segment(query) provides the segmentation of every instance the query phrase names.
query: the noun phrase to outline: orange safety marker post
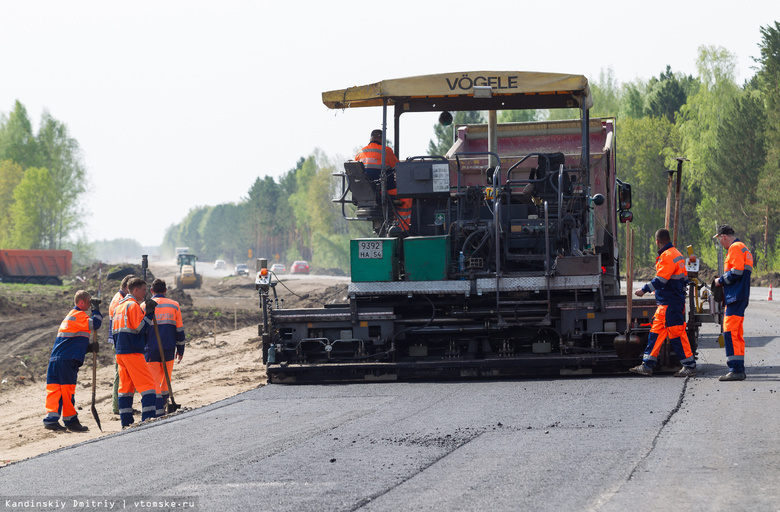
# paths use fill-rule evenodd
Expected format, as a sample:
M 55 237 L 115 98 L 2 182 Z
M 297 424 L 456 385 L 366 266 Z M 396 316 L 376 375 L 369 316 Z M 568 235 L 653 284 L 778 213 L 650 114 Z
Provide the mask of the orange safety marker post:
M 773 299 L 772 294 L 772 285 L 770 284 L 769 288 L 769 292 L 767 300 L 770 301 L 774 300 Z

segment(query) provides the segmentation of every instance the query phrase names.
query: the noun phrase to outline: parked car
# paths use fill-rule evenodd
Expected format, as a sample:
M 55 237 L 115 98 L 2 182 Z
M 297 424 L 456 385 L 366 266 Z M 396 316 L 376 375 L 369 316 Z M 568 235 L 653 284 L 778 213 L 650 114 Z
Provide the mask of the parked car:
M 276 263 L 272 265 L 270 269 L 273 273 L 277 274 L 282 273 L 286 271 L 286 268 L 284 264 L 278 263 Z
M 237 264 L 235 267 L 235 275 L 239 276 L 242 275 L 248 276 L 249 274 L 248 266 L 245 264 Z
M 299 260 L 301 261 L 295 261 L 292 265 L 290 269 L 290 274 L 309 274 L 310 270 L 309 265 L 307 261 Z
M 217 259 L 214 264 L 214 268 L 215 270 L 220 269 L 226 269 L 226 264 L 225 260 Z

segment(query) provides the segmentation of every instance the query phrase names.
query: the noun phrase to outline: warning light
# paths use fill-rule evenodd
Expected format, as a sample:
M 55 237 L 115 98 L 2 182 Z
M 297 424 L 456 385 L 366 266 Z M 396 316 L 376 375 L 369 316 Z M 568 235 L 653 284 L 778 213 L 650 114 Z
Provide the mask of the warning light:
M 606 267 L 604 266 L 601 267 L 602 274 L 606 274 Z
M 262 268 L 260 271 L 260 276 L 264 277 L 268 276 L 268 269 L 266 268 Z

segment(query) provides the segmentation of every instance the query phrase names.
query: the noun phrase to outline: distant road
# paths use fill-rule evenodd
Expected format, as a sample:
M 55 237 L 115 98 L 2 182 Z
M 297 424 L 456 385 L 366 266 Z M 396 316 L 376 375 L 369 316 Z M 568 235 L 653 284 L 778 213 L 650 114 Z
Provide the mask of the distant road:
M 185 414 L 0 469 L 0 495 L 19 498 L 83 496 L 99 499 L 128 496 L 197 498 L 201 510 L 346 511 L 451 510 L 541 511 L 778 510 L 780 499 L 780 301 L 770 303 L 757 293 L 746 314 L 748 381 L 719 383 L 726 370 L 724 350 L 717 346 L 717 328 L 706 324 L 699 352 L 700 376 L 692 378 L 624 376 L 437 383 L 406 383 L 293 386 L 269 385 Z M 51 468 L 67 468 L 67 478 L 51 478 Z

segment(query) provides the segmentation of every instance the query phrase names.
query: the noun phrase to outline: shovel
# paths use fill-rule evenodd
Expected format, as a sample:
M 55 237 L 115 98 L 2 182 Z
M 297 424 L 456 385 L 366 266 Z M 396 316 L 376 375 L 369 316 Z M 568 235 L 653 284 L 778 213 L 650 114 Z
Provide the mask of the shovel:
M 102 432 L 101 422 L 96 408 L 96 377 L 97 357 L 97 353 L 93 352 L 92 385 L 92 398 L 91 411 L 93 416 L 100 431 Z M 93 332 L 93 343 L 97 343 L 97 337 L 96 332 Z
M 157 339 L 161 362 L 165 376 L 166 382 L 169 392 L 170 404 L 166 404 L 166 414 L 174 412 L 180 408 L 181 406 L 175 402 L 174 395 L 171 385 L 170 377 L 168 371 L 158 326 L 156 316 L 152 316 L 155 334 Z
M 92 395 L 91 412 L 101 433 L 102 429 L 98 413 L 96 407 L 96 378 L 97 356 L 97 352 L 93 352 L 92 385 Z M 102 273 L 102 261 L 99 266 L 98 289 L 98 300 L 100 300 L 100 292 Z M 93 330 L 92 340 L 93 344 L 97 343 L 97 330 Z

